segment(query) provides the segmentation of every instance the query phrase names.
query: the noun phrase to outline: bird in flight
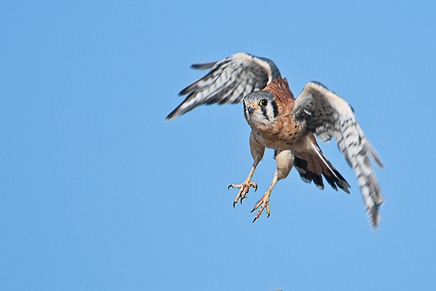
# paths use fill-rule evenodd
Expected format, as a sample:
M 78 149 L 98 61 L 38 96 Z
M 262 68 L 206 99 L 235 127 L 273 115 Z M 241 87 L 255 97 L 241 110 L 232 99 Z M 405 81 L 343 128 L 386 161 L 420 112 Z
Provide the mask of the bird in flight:
M 334 136 L 340 150 L 356 175 L 371 226 L 376 229 L 380 219 L 379 208 L 383 203 L 383 197 L 375 174 L 371 164 L 370 159 L 383 169 L 383 163 L 358 124 L 352 108 L 345 100 L 318 82 L 308 82 L 296 100 L 286 79 L 282 77 L 279 70 L 272 60 L 243 53 L 237 53 L 219 61 L 191 66 L 196 69 L 209 69 L 208 73 L 181 91 L 179 95 L 187 95 L 186 99 L 166 117 L 167 121 L 173 119 L 203 104 L 223 104 L 243 102 L 245 119 L 252 129 L 249 140 L 253 164 L 247 178 L 241 184 L 231 184 L 229 188 L 240 188 L 233 202 L 233 206 L 245 199 L 251 187 L 257 191 L 258 185 L 251 180 L 256 168 L 263 157 L 265 148 L 273 149 L 277 166 L 271 184 L 263 196 L 255 205 L 252 211 L 258 210 L 253 222 L 257 220 L 265 209 L 269 218 L 270 214 L 270 195 L 277 182 L 287 177 L 294 166 L 303 181 L 309 183 L 313 182 L 320 190 L 324 188 L 323 177 L 334 190 L 340 189 L 349 194 L 350 185 L 325 156 L 318 145 L 315 137 L 326 143 Z

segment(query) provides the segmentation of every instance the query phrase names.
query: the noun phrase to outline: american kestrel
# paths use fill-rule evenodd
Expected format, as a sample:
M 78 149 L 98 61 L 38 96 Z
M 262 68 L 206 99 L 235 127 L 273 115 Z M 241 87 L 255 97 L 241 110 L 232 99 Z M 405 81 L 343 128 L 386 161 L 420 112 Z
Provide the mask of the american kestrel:
M 303 181 L 309 183 L 313 182 L 320 189 L 324 189 L 323 176 L 329 185 L 336 190 L 340 189 L 348 193 L 350 186 L 344 178 L 327 159 L 316 142 L 315 135 L 322 141 L 327 142 L 334 136 L 340 150 L 354 171 L 358 181 L 371 225 L 375 229 L 380 221 L 379 208 L 383 203 L 383 197 L 375 174 L 370 162 L 370 157 L 381 169 L 384 165 L 376 152 L 364 135 L 362 130 L 356 120 L 353 109 L 345 100 L 318 82 L 308 82 L 297 99 L 295 99 L 288 85 L 286 78 L 282 78 L 279 70 L 272 60 L 243 53 L 238 53 L 219 61 L 191 66 L 196 69 L 211 69 L 208 73 L 181 91 L 180 95 L 188 95 L 184 101 L 166 117 L 168 121 L 191 110 L 200 105 L 217 103 L 222 104 L 243 102 L 245 118 L 252 130 L 249 139 L 251 153 L 254 161 L 247 178 L 240 184 L 231 184 L 228 188 L 240 188 L 233 202 L 233 206 L 245 199 L 250 187 L 256 190 L 258 186 L 252 179 L 255 169 L 263 157 L 265 148 L 275 149 L 274 155 L 277 165 L 271 184 L 263 196 L 254 207 L 252 212 L 259 209 L 253 221 L 259 218 L 265 208 L 269 218 L 270 213 L 270 195 L 277 182 L 287 177 L 293 166 L 298 171 Z

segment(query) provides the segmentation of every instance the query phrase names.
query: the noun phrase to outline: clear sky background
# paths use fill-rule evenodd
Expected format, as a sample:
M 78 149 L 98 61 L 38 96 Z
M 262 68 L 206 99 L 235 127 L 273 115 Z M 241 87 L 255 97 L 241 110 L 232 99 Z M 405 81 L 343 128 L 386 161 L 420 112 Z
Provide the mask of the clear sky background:
M 0 290 L 407 290 L 436 290 L 436 193 L 433 185 L 436 159 L 435 121 L 436 103 L 436 1 L 240 1 L 13 1 L 0 2 Z M 275 168 L 272 150 L 267 151 L 253 178 L 260 188 L 234 209 L 232 203 L 237 191 L 226 186 L 245 180 L 252 162 L 248 142 L 250 130 L 243 117 L 241 105 L 203 106 L 169 123 L 163 120 L 183 99 L 176 95 L 184 87 L 205 73 L 188 68 L 193 63 L 215 61 L 240 51 L 273 59 L 297 96 L 307 81 L 318 80 L 343 97 L 354 107 L 359 123 L 385 162 L 385 169 L 376 171 L 387 203 L 381 209 L 382 218 L 378 231 L 371 231 L 354 174 L 333 143 L 320 145 L 329 159 L 351 184 L 351 196 L 328 188 L 323 191 L 301 181 L 295 170 L 273 190 L 271 201 L 271 218 L 263 216 L 253 225 L 251 209 L 269 185 Z

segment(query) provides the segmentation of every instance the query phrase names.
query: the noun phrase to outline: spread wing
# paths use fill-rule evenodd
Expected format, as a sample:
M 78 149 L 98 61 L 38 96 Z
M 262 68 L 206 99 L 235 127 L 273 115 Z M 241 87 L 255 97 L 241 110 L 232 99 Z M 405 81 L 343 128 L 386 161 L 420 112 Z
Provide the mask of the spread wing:
M 207 74 L 182 90 L 178 95 L 188 95 L 184 101 L 174 110 L 165 119 L 170 120 L 191 110 L 200 105 L 217 103 L 221 104 L 234 103 L 239 103 L 245 95 L 251 92 L 261 90 L 269 83 L 280 75 L 280 73 L 276 66 L 271 60 L 257 57 L 244 53 L 237 53 L 225 59 L 215 62 L 203 64 L 195 64 L 191 66 L 196 69 L 211 69 Z
M 376 228 L 379 221 L 379 216 L 378 209 L 383 203 L 383 197 L 375 174 L 370 162 L 370 156 L 378 166 L 382 168 L 383 164 L 376 152 L 364 135 L 364 134 L 356 120 L 353 110 L 347 102 L 336 94 L 329 90 L 321 84 L 316 82 L 309 82 L 304 89 L 296 101 L 293 113 L 297 121 L 311 132 L 315 133 L 321 141 L 328 142 L 333 136 L 336 140 L 339 148 L 350 165 L 353 169 L 357 177 L 368 215 L 373 227 Z

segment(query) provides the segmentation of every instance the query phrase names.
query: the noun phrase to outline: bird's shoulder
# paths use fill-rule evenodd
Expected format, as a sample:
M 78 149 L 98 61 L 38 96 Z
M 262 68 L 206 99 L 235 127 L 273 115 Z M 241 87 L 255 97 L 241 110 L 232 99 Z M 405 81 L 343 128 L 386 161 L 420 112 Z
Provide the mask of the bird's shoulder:
M 274 97 L 275 104 L 276 104 L 279 116 L 286 116 L 290 114 L 294 106 L 295 100 L 294 96 L 289 86 L 287 79 L 279 76 L 265 87 L 262 91 L 266 91 L 272 93 Z

